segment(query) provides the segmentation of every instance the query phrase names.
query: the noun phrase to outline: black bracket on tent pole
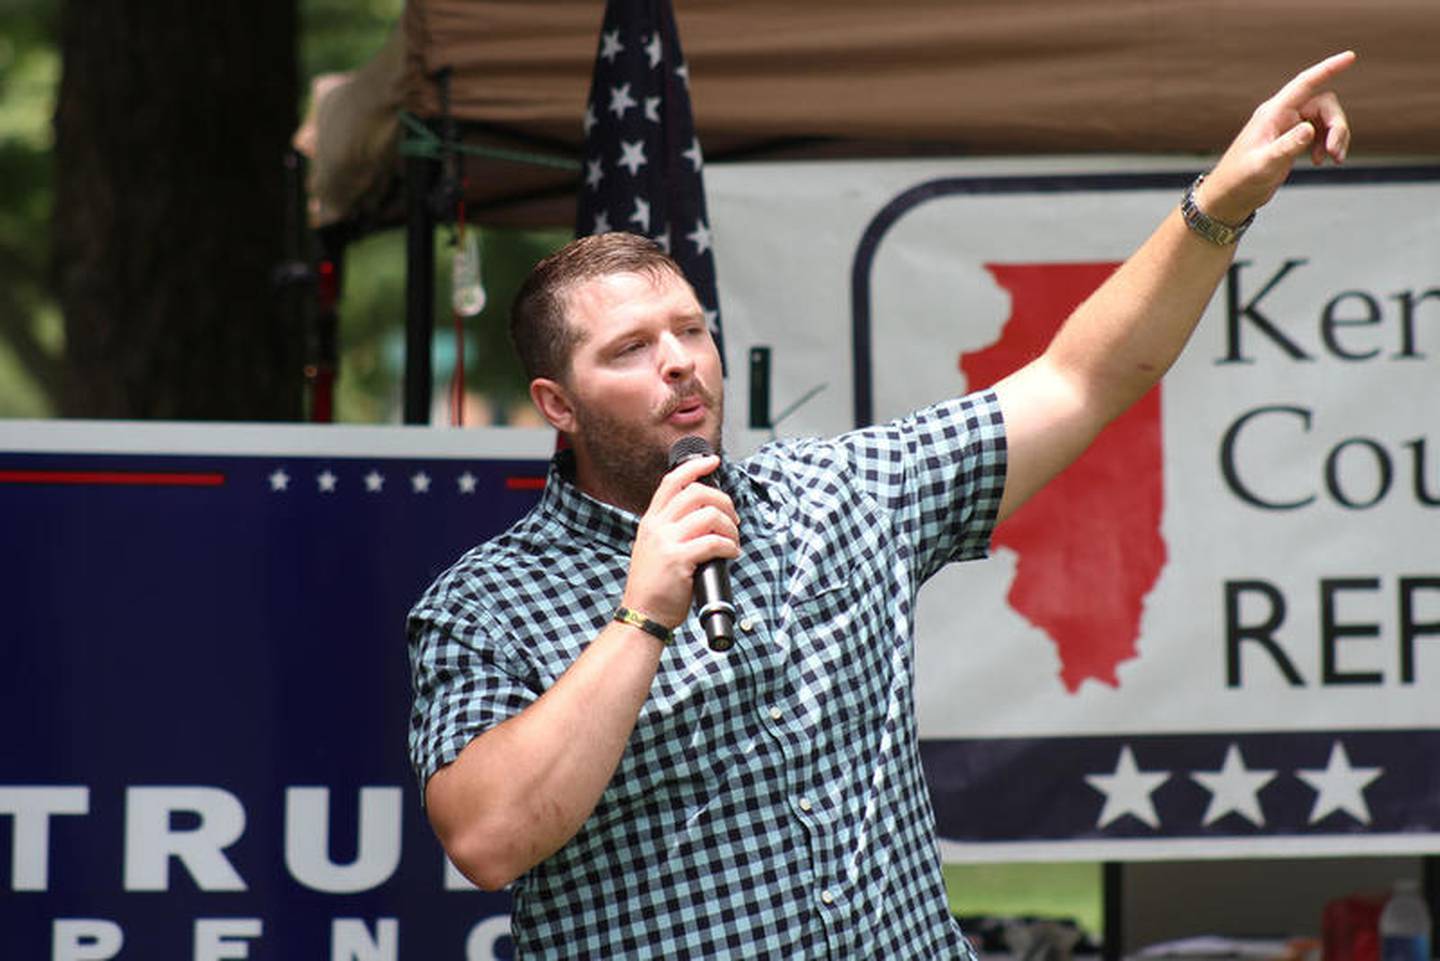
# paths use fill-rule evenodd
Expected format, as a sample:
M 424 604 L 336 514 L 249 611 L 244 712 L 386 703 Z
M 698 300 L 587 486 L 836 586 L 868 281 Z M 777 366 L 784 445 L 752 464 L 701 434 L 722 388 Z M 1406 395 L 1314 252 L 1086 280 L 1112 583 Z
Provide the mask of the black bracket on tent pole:
M 431 202 L 434 216 L 437 222 L 453 224 L 458 204 L 462 199 L 464 187 L 464 155 L 455 148 L 458 144 L 457 125 L 451 109 L 451 79 L 453 72 L 451 67 L 445 66 L 436 71 L 433 76 L 438 88 L 440 107 L 439 121 L 441 130 L 440 151 L 441 175 L 432 193 Z

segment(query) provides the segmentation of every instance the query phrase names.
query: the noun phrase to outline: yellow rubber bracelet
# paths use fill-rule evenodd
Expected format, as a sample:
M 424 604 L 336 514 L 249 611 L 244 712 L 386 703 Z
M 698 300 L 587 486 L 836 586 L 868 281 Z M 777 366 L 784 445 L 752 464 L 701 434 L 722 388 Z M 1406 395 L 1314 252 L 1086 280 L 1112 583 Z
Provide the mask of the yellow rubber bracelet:
M 667 646 L 674 641 L 674 631 L 641 613 L 630 609 L 622 605 L 618 607 L 614 615 L 614 620 L 637 628 L 654 637 Z

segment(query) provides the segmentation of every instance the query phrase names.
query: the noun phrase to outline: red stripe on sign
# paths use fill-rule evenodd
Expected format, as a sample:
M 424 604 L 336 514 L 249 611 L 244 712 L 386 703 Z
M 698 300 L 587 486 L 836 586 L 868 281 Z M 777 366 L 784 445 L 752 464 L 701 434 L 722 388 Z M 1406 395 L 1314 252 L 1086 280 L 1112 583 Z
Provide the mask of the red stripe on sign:
M 506 489 L 517 491 L 540 490 L 544 488 L 546 481 L 545 476 L 533 477 L 527 477 L 514 476 L 506 478 Z
M 224 483 L 225 475 L 218 473 L 167 473 L 145 472 L 71 471 L 43 470 L 0 470 L 0 483 L 91 485 L 114 486 L 120 485 L 137 486 L 218 486 Z

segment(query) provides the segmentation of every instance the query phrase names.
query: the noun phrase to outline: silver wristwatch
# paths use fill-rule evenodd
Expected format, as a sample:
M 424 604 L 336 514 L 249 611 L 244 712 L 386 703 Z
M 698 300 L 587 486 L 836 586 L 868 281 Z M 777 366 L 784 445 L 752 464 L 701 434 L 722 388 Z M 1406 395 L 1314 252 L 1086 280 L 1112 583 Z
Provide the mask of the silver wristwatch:
M 1196 192 L 1205 179 L 1205 174 L 1200 174 L 1193 182 L 1186 191 L 1181 204 L 1181 212 L 1186 225 L 1195 232 L 1217 246 L 1226 246 L 1237 242 L 1254 221 L 1255 215 L 1254 211 L 1242 223 L 1233 226 L 1214 219 L 1200 209 L 1195 200 Z

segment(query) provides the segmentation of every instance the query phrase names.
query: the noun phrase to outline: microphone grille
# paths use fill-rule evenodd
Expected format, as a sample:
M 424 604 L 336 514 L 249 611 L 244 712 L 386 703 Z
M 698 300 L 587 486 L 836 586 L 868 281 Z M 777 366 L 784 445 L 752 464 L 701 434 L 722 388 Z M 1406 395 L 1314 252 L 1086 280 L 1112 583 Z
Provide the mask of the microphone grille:
M 711 446 L 705 438 L 695 435 L 688 435 L 677 440 L 672 446 L 669 452 L 669 467 L 673 468 L 681 463 L 697 457 L 707 456 L 713 453 Z

